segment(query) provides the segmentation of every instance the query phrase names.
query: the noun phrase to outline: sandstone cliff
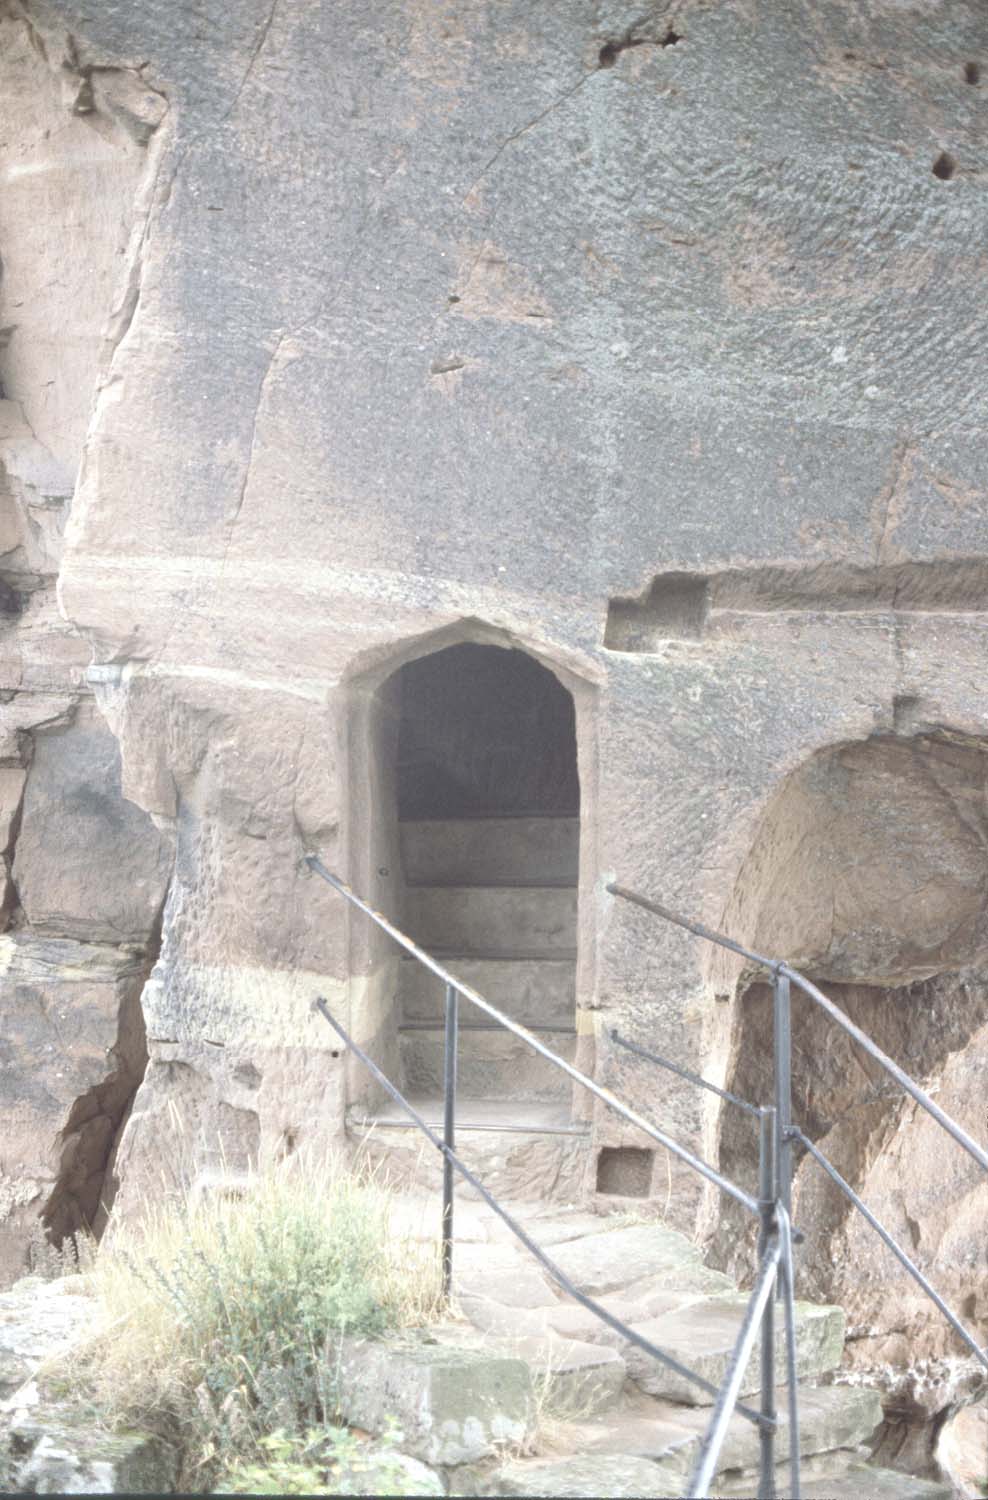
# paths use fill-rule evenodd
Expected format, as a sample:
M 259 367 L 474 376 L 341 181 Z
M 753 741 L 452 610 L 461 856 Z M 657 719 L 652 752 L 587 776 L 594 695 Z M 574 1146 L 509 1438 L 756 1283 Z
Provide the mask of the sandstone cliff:
M 21 1144 L 3 1164 L 11 1247 L 43 1202 L 60 1229 L 91 1213 L 110 1165 L 131 1193 L 304 1142 L 337 1143 L 368 1089 L 310 1008 L 315 993 L 382 1062 L 400 1056 L 399 964 L 304 867 L 312 849 L 396 918 L 415 909 L 401 859 L 397 755 L 406 664 L 464 643 L 526 652 L 565 686 L 573 705 L 580 799 L 573 1030 L 579 1058 L 711 1158 L 745 1160 L 715 1106 L 612 1051 L 612 1025 L 723 1082 L 746 1067 L 762 1001 L 745 976 L 603 894 L 608 877 L 776 947 L 829 983 L 969 1122 L 988 1065 L 983 1015 L 987 492 L 984 13 L 977 4 L 839 3 L 526 4 L 208 0 L 195 8 L 55 0 L 4 16 L 10 120 L 1 149 L 10 198 L 3 217 L 4 725 L 1 796 L 8 873 L 5 1004 L 25 1032 L 4 1074 Z M 879 1196 L 986 1335 L 983 1195 L 933 1147 L 923 1125 L 810 1033 L 805 1040 L 807 1125 Z M 851 1287 L 856 1232 L 821 1201 L 826 1246 L 806 1270 L 851 1297 L 864 1361 L 946 1351 L 935 1317 L 910 1305 L 890 1321 L 878 1262 Z M 716 1206 L 672 1166 L 649 1157 L 640 1180 L 680 1227 L 713 1233 Z M 586 1122 L 586 1195 L 613 1200 L 599 1155 L 640 1148 L 602 1108 Z M 159 956 L 142 998 L 149 1061 L 115 1162 L 113 1144 L 143 1062 L 137 1003 L 167 885 Z

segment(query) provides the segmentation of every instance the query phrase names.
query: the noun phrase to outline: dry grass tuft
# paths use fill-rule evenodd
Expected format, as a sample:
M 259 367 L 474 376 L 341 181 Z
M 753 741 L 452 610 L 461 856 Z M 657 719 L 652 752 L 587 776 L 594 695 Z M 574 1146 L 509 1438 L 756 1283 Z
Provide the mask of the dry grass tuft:
M 217 1479 L 235 1462 L 257 1456 L 272 1433 L 303 1434 L 336 1420 L 338 1403 L 336 1350 L 343 1335 L 368 1335 L 429 1322 L 441 1311 L 438 1247 L 394 1237 L 388 1230 L 393 1198 L 369 1175 L 356 1176 L 335 1162 L 314 1162 L 301 1155 L 238 1180 L 233 1191 L 216 1190 L 186 1200 L 180 1209 L 149 1207 L 142 1224 L 115 1228 L 86 1279 L 103 1306 L 102 1327 L 73 1373 L 110 1424 L 149 1427 L 180 1443 L 186 1458 L 185 1484 L 198 1488 Z

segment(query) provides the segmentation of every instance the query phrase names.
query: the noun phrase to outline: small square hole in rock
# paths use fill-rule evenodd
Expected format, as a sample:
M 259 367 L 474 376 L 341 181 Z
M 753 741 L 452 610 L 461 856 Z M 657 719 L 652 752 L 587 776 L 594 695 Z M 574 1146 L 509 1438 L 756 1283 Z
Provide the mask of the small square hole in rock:
M 599 1193 L 630 1197 L 647 1197 L 650 1193 L 654 1152 L 648 1149 L 627 1147 L 622 1149 L 605 1147 L 600 1150 L 597 1160 L 596 1188 Z

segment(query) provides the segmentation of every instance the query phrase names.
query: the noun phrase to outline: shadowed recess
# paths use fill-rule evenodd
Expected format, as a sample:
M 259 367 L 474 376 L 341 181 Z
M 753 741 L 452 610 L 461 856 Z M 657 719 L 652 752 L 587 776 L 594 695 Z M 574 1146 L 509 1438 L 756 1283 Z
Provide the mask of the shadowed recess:
M 861 613 L 865 612 L 950 613 L 983 612 L 988 606 L 988 562 L 980 558 L 907 562 L 888 565 L 856 565 L 839 560 L 804 567 L 778 564 L 698 574 L 679 570 L 657 574 L 645 592 L 637 597 L 615 597 L 609 604 L 604 643 L 609 649 L 632 652 L 650 651 L 660 641 L 670 639 L 697 640 L 716 632 L 718 616 L 778 613 Z

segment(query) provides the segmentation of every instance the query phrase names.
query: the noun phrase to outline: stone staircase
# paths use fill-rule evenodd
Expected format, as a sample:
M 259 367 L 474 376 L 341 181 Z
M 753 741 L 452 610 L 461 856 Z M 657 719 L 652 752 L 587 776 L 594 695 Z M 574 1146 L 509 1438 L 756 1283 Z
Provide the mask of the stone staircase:
M 524 1496 L 669 1496 L 682 1494 L 710 1415 L 710 1397 L 642 1353 L 555 1287 L 531 1258 L 501 1237 L 497 1243 L 459 1245 L 458 1302 L 466 1323 L 436 1330 L 441 1342 L 450 1341 L 524 1359 L 531 1369 L 543 1416 L 536 1454 L 461 1468 L 450 1473 L 450 1494 Z M 611 1313 L 717 1385 L 725 1373 L 747 1301 L 727 1277 L 704 1266 L 700 1254 L 684 1237 L 658 1224 L 628 1224 L 546 1207 L 517 1214 L 579 1290 L 596 1297 Z M 809 1500 L 840 1496 L 869 1500 L 950 1500 L 952 1487 L 868 1464 L 868 1446 L 883 1417 L 876 1392 L 838 1380 L 845 1331 L 842 1309 L 797 1303 L 797 1331 L 803 1495 Z M 710 1495 L 735 1500 L 757 1495 L 758 1435 L 752 1423 L 733 1417 Z M 777 1493 L 788 1496 L 786 1392 L 778 1390 Z M 757 1404 L 759 1362 L 756 1345 L 743 1390 Z M 778 1368 L 783 1368 L 783 1333 L 779 1328 Z
M 515 817 L 402 822 L 401 853 L 406 892 L 403 926 L 407 933 L 499 1008 L 540 1035 L 559 1056 L 572 1062 L 576 1053 L 575 978 L 579 819 L 560 817 Z M 457 1131 L 459 1151 L 495 1193 L 518 1199 L 547 1196 L 571 1201 L 581 1192 L 587 1132 L 570 1118 L 572 1087 L 565 1075 L 465 1002 L 459 1016 Z M 404 1091 L 431 1125 L 442 1123 L 444 987 L 413 958 L 402 959 L 399 985 L 400 1051 Z M 358 1139 L 372 1131 L 369 1153 L 423 1182 L 436 1165 L 421 1160 L 421 1140 L 410 1138 L 398 1108 L 383 1108 L 372 1117 L 350 1117 L 350 1134 Z

